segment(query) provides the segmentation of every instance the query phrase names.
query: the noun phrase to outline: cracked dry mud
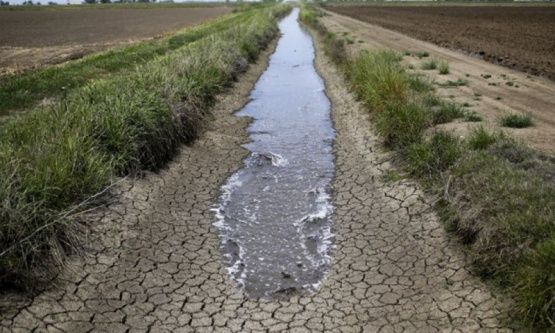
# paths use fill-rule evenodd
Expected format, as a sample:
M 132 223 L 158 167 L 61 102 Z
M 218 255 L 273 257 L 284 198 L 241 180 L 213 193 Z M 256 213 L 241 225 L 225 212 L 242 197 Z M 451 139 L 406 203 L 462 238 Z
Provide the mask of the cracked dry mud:
M 26 302 L 16 304 L 3 299 L 3 307 L 12 306 L 0 324 L 1 332 L 343 332 L 509 332 L 499 324 L 505 308 L 478 279 L 469 274 L 464 259 L 446 235 L 427 198 L 415 184 L 405 180 L 384 184 L 381 176 L 391 168 L 389 155 L 380 151 L 378 142 L 365 115 L 344 87 L 344 83 L 318 47 L 316 64 L 327 85 L 337 137 L 333 147 L 336 157 L 336 174 L 333 183 L 333 199 L 336 209 L 333 216 L 334 247 L 331 266 L 320 289 L 310 295 L 293 297 L 287 301 L 262 301 L 247 299 L 234 286 L 223 267 L 217 230 L 212 224 L 216 219 L 210 209 L 220 195 L 220 186 L 230 174 L 239 167 L 247 152 L 238 145 L 246 140 L 245 128 L 249 120 L 230 115 L 245 103 L 252 84 L 265 65 L 261 62 L 249 71 L 233 93 L 223 98 L 215 111 L 215 121 L 203 137 L 190 147 L 185 147 L 169 166 L 158 174 L 151 173 L 142 179 L 125 181 L 116 191 L 117 201 L 95 213 L 90 254 L 82 259 L 76 258 L 73 269 L 62 276 L 53 288 Z

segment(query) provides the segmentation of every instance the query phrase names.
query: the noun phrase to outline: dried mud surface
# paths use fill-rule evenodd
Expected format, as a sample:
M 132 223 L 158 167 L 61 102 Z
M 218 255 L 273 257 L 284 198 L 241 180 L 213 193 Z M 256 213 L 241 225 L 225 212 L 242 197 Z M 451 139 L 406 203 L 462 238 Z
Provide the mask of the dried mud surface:
M 179 29 L 195 25 L 231 12 L 232 8 L 223 7 L 197 8 L 150 9 L 78 10 L 26 11 L 0 11 L 0 75 L 33 68 L 38 68 L 80 58 L 86 55 L 115 47 L 127 45 L 166 34 Z
M 329 10 L 408 35 L 415 38 L 433 43 L 440 46 L 469 52 L 485 60 L 508 67 L 555 80 L 555 39 L 552 34 L 555 29 L 555 6 L 470 6 L 324 6 Z
M 90 255 L 83 260 L 76 260 L 74 272 L 65 274 L 54 288 L 16 306 L 4 300 L 3 309 L 11 309 L 0 323 L 0 330 L 7 332 L 47 331 L 54 332 L 417 332 L 510 332 L 499 323 L 506 305 L 498 301 L 479 280 L 469 274 L 464 258 L 454 247 L 432 209 L 432 204 L 415 184 L 404 180 L 386 184 L 381 177 L 391 169 L 389 155 L 381 152 L 366 115 L 345 89 L 345 84 L 318 47 L 316 65 L 327 85 L 337 137 L 334 146 L 336 169 L 332 195 L 336 208 L 333 217 L 334 247 L 331 267 L 320 290 L 305 296 L 292 295 L 291 300 L 265 302 L 246 298 L 232 285 L 223 266 L 217 229 L 211 224 L 217 220 L 210 210 L 220 194 L 219 187 L 231 173 L 240 167 L 246 151 L 237 145 L 248 140 L 245 131 L 248 120 L 230 115 L 245 103 L 252 84 L 264 66 L 261 62 L 244 79 L 232 94 L 223 98 L 215 112 L 216 117 L 211 129 L 191 147 L 185 147 L 177 158 L 163 171 L 135 181 L 126 181 L 118 190 L 118 200 L 92 216 L 95 236 L 91 243 Z

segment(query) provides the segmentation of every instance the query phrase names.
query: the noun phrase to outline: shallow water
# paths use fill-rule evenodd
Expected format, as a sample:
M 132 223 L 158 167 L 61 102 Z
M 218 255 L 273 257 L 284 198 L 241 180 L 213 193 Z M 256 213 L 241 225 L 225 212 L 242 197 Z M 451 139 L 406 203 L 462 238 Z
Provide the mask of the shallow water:
M 280 28 L 282 35 L 275 52 L 271 57 L 268 69 L 263 73 L 251 94 L 252 100 L 237 115 L 255 118 L 248 130 L 253 141 L 245 146 L 252 153 L 245 159 L 243 168 L 230 177 L 222 189 L 223 193 L 216 211 L 219 221 L 215 224 L 219 230 L 225 264 L 231 277 L 249 298 L 281 299 L 315 290 L 322 281 L 329 261 L 331 216 L 333 208 L 330 201 L 328 188 L 334 172 L 333 156 L 331 144 L 335 134 L 330 117 L 330 104 L 324 92 L 324 84 L 314 68 L 314 49 L 310 35 L 301 28 L 297 20 L 299 11 L 297 7 L 290 15 L 281 21 Z

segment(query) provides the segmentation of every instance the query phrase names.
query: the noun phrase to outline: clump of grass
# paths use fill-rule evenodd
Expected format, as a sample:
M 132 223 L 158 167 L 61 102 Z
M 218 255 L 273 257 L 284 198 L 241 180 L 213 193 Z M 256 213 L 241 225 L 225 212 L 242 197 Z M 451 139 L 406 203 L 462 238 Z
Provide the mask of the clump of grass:
M 449 74 L 450 72 L 450 66 L 449 62 L 445 61 L 440 61 L 438 66 L 439 72 L 439 74 L 444 75 Z
M 478 113 L 474 112 L 467 112 L 464 117 L 465 121 L 470 122 L 478 122 L 482 121 L 482 118 Z
M 508 86 L 512 87 L 513 85 L 514 87 L 514 82 L 512 81 L 507 81 L 505 84 Z
M 492 77 L 492 75 L 488 74 L 483 74 L 481 75 L 484 79 L 488 79 Z
M 511 113 L 509 114 L 503 115 L 500 120 L 500 124 L 505 127 L 516 128 L 524 128 L 529 127 L 534 125 L 533 120 L 531 115 L 529 114 L 525 114 Z
M 432 58 L 428 61 L 422 63 L 421 65 L 421 69 L 426 70 L 433 70 L 437 69 L 438 65 L 438 61 L 437 60 Z
M 467 145 L 470 149 L 477 150 L 483 150 L 488 148 L 495 143 L 501 140 L 506 140 L 507 136 L 504 132 L 498 131 L 491 132 L 487 130 L 484 126 L 477 126 L 471 130 L 466 141 Z
M 422 98 L 422 102 L 427 106 L 432 107 L 438 106 L 442 104 L 442 99 L 434 93 L 429 92 L 425 94 L 424 94 Z
M 497 97 L 496 95 L 495 100 L 502 100 L 502 97 L 498 96 Z
M 391 148 L 400 149 L 421 141 L 423 132 L 429 125 L 429 114 L 426 110 L 416 103 L 405 104 L 403 103 L 390 103 L 376 116 L 376 129 L 378 133 L 383 139 L 386 146 Z
M 407 161 L 409 170 L 412 174 L 421 177 L 425 177 L 432 180 L 438 175 L 446 170 L 455 163 L 462 154 L 462 150 L 458 138 L 447 132 L 443 131 L 439 131 L 434 134 L 430 140 L 413 144 L 403 153 Z
M 409 84 L 406 79 L 406 74 L 402 67 L 399 63 L 400 59 L 400 55 L 391 51 L 382 51 L 380 52 L 363 52 L 352 60 L 347 67 L 347 73 L 357 94 L 370 110 L 379 112 L 383 109 L 385 105 L 391 101 L 406 101 L 409 94 Z
M 432 121 L 434 125 L 440 124 L 447 123 L 457 118 L 461 118 L 465 116 L 465 114 L 462 108 L 458 103 L 454 102 L 444 102 L 439 109 L 432 111 Z
M 455 81 L 449 80 L 443 83 L 438 84 L 443 87 L 452 87 L 465 86 L 468 84 L 468 80 L 467 80 L 463 78 L 460 78 Z
M 435 90 L 434 85 L 433 86 L 434 82 L 430 77 L 423 75 L 412 73 L 406 77 L 408 84 L 412 90 L 419 93 L 423 93 L 430 92 Z
M 419 59 L 426 58 L 424 57 L 429 57 L 430 54 L 428 52 L 424 51 L 425 52 L 419 52 L 416 54 Z

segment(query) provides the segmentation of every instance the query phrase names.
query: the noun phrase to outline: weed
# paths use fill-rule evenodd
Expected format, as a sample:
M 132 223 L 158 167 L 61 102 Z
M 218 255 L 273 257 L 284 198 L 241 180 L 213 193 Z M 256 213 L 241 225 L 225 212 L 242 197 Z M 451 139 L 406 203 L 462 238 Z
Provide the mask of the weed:
M 435 94 L 430 92 L 423 95 L 422 100 L 424 104 L 424 105 L 432 107 L 441 105 L 442 103 L 442 99 Z
M 409 74 L 406 78 L 407 81 L 411 89 L 416 92 L 422 93 L 434 91 L 433 81 L 430 77 L 417 74 Z
M 475 112 L 468 112 L 467 114 L 466 112 L 464 119 L 468 122 L 478 122 L 482 121 L 482 117 L 478 114 Z
M 365 103 L 370 110 L 380 112 L 389 101 L 404 101 L 408 98 L 409 84 L 406 79 L 406 74 L 399 63 L 400 55 L 391 51 L 384 51 L 380 52 L 363 52 L 349 63 L 347 70 L 348 75 L 357 94 Z
M 512 87 L 513 85 L 514 87 L 514 82 L 512 81 L 507 81 L 505 84 L 508 86 Z
M 421 64 L 421 69 L 426 70 L 433 70 L 437 69 L 438 65 L 438 61 L 437 60 L 432 58 L 432 59 Z
M 401 174 L 395 170 L 390 170 L 392 171 L 388 171 L 382 175 L 381 176 L 381 180 L 385 183 L 391 183 L 404 179 L 405 177 Z
M 416 54 L 419 59 L 426 58 L 424 57 L 429 57 L 430 54 L 428 52 L 424 51 L 425 52 L 419 52 Z
M 406 104 L 393 102 L 388 104 L 382 112 L 377 115 L 376 120 L 376 129 L 378 133 L 384 140 L 385 145 L 391 148 L 402 148 L 421 141 L 423 130 L 429 126 L 429 113 L 419 105 L 415 103 Z
M 444 131 L 437 131 L 429 141 L 412 144 L 403 154 L 407 161 L 410 172 L 414 175 L 431 179 L 435 178 L 438 174 L 446 170 L 457 161 L 461 155 L 462 151 L 457 138 L 449 133 Z
M 529 127 L 534 125 L 532 117 L 530 113 L 524 114 L 511 113 L 509 114 L 503 115 L 500 120 L 500 124 L 505 127 L 516 128 L 524 128 Z
M 507 137 L 505 133 L 500 131 L 492 132 L 488 131 L 484 126 L 477 126 L 471 130 L 466 141 L 469 148 L 475 150 L 482 150 L 486 149 L 498 141 Z
M 468 84 L 468 80 L 467 80 L 463 78 L 460 78 L 456 80 L 458 81 L 453 81 L 449 80 L 443 83 L 438 84 L 443 87 L 452 87 L 465 86 Z
M 463 111 L 461 106 L 455 102 L 444 102 L 439 109 L 432 111 L 432 121 L 434 125 L 440 124 L 447 123 L 457 118 L 461 118 L 465 115 Z
M 450 66 L 449 62 L 445 61 L 440 61 L 439 66 L 438 64 L 439 74 L 444 75 L 449 74 L 450 72 Z
M 463 107 L 467 108 L 471 106 L 470 103 L 466 102 L 464 102 L 460 105 Z
M 502 97 L 498 96 L 497 97 L 496 95 L 495 100 L 502 100 Z
M 488 74 L 482 74 L 484 75 L 480 75 L 485 79 L 488 79 L 492 77 L 492 75 Z

